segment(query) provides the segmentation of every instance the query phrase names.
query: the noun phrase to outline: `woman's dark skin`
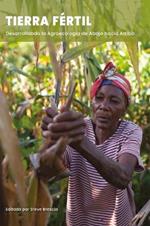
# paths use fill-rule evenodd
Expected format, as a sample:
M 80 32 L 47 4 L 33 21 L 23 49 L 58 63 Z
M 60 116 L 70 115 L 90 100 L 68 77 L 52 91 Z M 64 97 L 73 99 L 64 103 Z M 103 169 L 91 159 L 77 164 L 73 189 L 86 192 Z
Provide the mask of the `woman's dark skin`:
M 78 152 L 84 157 L 94 166 L 104 179 L 116 187 L 120 189 L 126 188 L 128 184 L 131 180 L 133 172 L 137 163 L 137 159 L 133 155 L 126 153 L 122 154 L 119 158 L 117 162 L 105 156 L 102 152 L 98 151 L 96 145 L 90 142 L 86 136 L 84 136 L 84 130 L 85 126 L 82 114 L 72 111 L 65 112 L 58 114 L 52 119 L 51 111 L 49 108 L 49 117 L 44 121 L 43 125 L 43 129 L 46 129 L 48 120 L 52 122 L 48 126 L 48 130 L 46 135 L 50 135 L 51 139 L 57 140 L 61 136 L 67 135 L 70 141 L 69 144 Z M 94 131 L 96 136 L 96 144 L 102 144 L 106 140 L 113 135 L 119 124 L 119 120 L 123 117 L 126 111 L 127 107 L 127 101 L 122 90 L 112 85 L 103 85 L 99 90 L 94 98 L 93 97 L 92 104 L 93 116 L 92 118 L 94 127 Z
M 112 85 L 108 85 L 106 86 L 102 86 L 95 96 L 92 101 L 93 121 L 95 125 L 95 132 L 97 140 L 97 144 L 101 144 L 113 134 L 117 128 L 119 123 L 119 119 L 121 119 L 124 115 L 126 111 L 127 102 L 122 90 Z

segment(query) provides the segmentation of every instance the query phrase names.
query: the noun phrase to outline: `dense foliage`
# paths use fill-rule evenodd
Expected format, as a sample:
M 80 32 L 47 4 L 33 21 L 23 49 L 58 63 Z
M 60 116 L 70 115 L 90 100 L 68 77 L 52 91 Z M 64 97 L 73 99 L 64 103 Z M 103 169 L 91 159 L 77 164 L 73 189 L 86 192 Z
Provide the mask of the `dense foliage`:
M 26 170 L 30 170 L 29 158 L 28 157 L 30 153 L 37 152 L 42 142 L 41 131 L 40 126 L 42 117 L 44 114 L 44 110 L 49 104 L 49 97 L 56 94 L 56 85 L 61 84 L 60 95 L 60 104 L 64 103 L 70 89 L 72 81 L 76 81 L 78 85 L 73 103 L 73 108 L 81 112 L 85 115 L 91 115 L 90 102 L 88 97 L 89 93 L 89 88 L 92 82 L 104 67 L 105 63 L 111 60 L 116 64 L 118 69 L 121 73 L 126 74 L 132 84 L 132 103 L 127 111 L 126 118 L 135 122 L 143 128 L 144 133 L 142 146 L 141 150 L 142 156 L 146 170 L 141 174 L 135 174 L 133 180 L 133 186 L 135 193 L 135 197 L 137 209 L 141 208 L 150 197 L 150 108 L 150 43 L 138 43 L 140 81 L 137 73 L 134 72 L 133 65 L 135 66 L 134 57 L 131 57 L 130 50 L 133 52 L 131 46 L 121 42 L 111 43 L 69 43 L 71 44 L 61 43 L 55 44 L 57 56 L 57 60 L 62 68 L 62 73 L 58 79 L 58 73 L 54 73 L 57 69 L 57 65 L 52 60 L 50 52 L 50 48 L 47 43 L 14 43 L 0 43 L 0 87 L 7 97 L 11 114 L 13 118 L 14 127 L 16 128 L 20 143 L 24 166 Z M 61 226 L 64 221 L 67 184 L 66 179 L 49 186 L 54 199 L 54 207 L 58 207 L 58 212 L 51 213 L 51 225 Z

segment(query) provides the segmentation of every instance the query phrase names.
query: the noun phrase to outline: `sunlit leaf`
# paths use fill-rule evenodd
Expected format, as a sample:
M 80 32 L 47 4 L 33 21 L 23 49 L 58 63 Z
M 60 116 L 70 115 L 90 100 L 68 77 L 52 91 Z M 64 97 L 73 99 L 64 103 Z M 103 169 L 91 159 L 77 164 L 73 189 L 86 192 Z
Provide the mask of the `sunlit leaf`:
M 101 70 L 101 69 L 100 65 L 98 61 L 94 55 L 92 51 L 89 52 L 84 55 L 84 57 L 85 59 L 88 67 L 92 82 L 93 81 L 94 81 L 99 74 L 100 74 Z
M 29 0 L 25 0 L 26 5 L 28 13 L 28 15 L 33 15 L 31 16 L 36 15 L 40 15 L 38 14 L 39 4 L 37 3 L 41 2 L 36 0 L 33 1 Z
M 16 188 L 19 202 L 21 207 L 26 207 L 27 204 L 26 201 L 25 185 L 24 178 L 24 171 L 19 150 L 19 145 L 17 137 L 15 132 L 13 128 L 12 127 L 11 119 L 9 113 L 7 105 L 5 98 L 1 92 L 0 95 L 0 106 L 1 104 L 0 113 L 0 139 L 1 145 L 5 154 L 7 154 L 8 160 L 13 177 L 16 184 Z M 24 214 L 24 223 L 27 223 L 27 219 Z
M 55 101 L 58 106 L 59 100 L 60 91 L 62 76 L 62 66 L 63 66 L 60 62 L 59 63 L 57 59 L 55 47 L 53 43 L 49 41 L 48 43 L 49 55 L 50 55 L 53 68 L 56 81 L 55 84 L 56 82 L 55 87 Z
M 7 198 L 8 207 L 15 208 L 19 208 L 18 205 L 17 198 L 16 189 L 14 184 L 10 179 L 6 179 L 8 180 L 4 182 L 5 193 Z M 8 211 L 8 220 L 9 218 L 8 226 L 13 226 L 11 225 L 19 226 L 20 224 L 19 222 L 20 218 L 19 220 L 19 215 L 17 211 Z
M 135 73 L 139 86 L 140 86 L 140 79 L 139 64 L 139 57 L 138 46 L 138 42 L 134 41 L 135 42 L 131 41 L 133 42 L 126 42 L 126 47 L 127 45 L 128 52 L 130 56 L 131 61 L 134 69 Z
M 101 70 L 100 66 L 96 58 L 91 51 L 89 52 L 85 54 L 84 53 L 84 57 L 86 64 L 85 63 L 86 70 L 85 68 L 85 73 L 87 88 L 87 94 L 89 95 L 92 82 L 94 81 L 100 72 Z
M 101 42 L 86 42 L 88 43 L 84 43 L 76 47 L 70 49 L 65 52 L 62 57 L 62 62 L 66 63 L 67 62 L 79 56 L 85 52 L 101 44 L 99 43 Z
M 37 196 L 38 180 L 34 172 L 32 172 L 32 174 L 30 176 L 29 186 L 28 187 L 27 192 L 28 206 L 30 207 L 34 207 L 36 206 Z
M 38 192 L 37 203 L 36 208 L 41 208 L 41 211 L 37 212 L 36 215 L 36 221 L 35 225 L 38 226 L 47 226 L 49 216 L 51 211 L 50 210 L 51 206 L 52 208 L 52 198 L 49 192 L 48 187 L 44 182 L 40 180 L 38 186 Z
M 28 188 L 27 193 L 28 204 L 28 208 L 36 208 L 37 197 L 38 193 L 37 194 L 38 190 L 38 180 L 34 172 L 32 172 L 31 176 L 30 174 L 30 179 Z M 35 224 L 35 217 L 36 213 L 35 215 L 36 212 L 35 211 L 31 211 L 29 214 L 29 220 L 31 224 L 31 226 L 34 226 Z
M 48 43 L 49 55 L 50 55 L 53 68 L 55 76 L 57 81 L 61 81 L 61 74 L 62 70 L 61 72 L 62 69 L 60 64 L 57 59 L 55 47 L 53 43 L 49 41 Z
M 24 0 L 16 0 L 16 5 L 18 14 L 20 15 L 21 9 L 22 9 L 23 1 Z
M 36 68 L 38 65 L 39 56 L 40 42 L 39 41 L 35 41 L 34 44 L 35 51 L 36 55 Z

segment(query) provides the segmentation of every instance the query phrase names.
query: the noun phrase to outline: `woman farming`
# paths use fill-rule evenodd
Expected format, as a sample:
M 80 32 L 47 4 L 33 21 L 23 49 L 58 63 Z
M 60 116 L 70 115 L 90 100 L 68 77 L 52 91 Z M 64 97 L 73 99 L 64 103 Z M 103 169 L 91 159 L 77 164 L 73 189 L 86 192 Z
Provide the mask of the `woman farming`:
M 55 115 L 54 110 L 50 108 L 47 111 L 47 115 L 43 120 L 43 132 L 52 140 L 56 141 L 62 136 L 69 136 L 69 143 L 64 154 L 64 159 L 66 166 L 70 169 L 71 173 L 69 180 L 67 199 L 67 210 L 66 217 L 67 226 L 128 226 L 135 213 L 135 209 L 133 197 L 133 192 L 131 186 L 131 180 L 134 171 L 141 171 L 143 168 L 140 158 L 140 147 L 142 139 L 142 132 L 140 127 L 132 122 L 124 120 L 123 119 L 130 101 L 130 97 L 131 89 L 129 81 L 122 75 L 117 72 L 115 67 L 110 61 L 106 66 L 102 73 L 93 84 L 90 91 L 92 110 L 93 114 L 91 118 L 84 119 L 81 113 L 73 111 L 65 111 Z

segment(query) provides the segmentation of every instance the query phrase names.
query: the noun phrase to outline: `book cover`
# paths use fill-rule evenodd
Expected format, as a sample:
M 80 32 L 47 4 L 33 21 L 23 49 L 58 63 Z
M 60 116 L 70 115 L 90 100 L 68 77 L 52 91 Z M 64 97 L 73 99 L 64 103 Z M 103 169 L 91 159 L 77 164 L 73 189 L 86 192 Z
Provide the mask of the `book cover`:
M 149 18 L 150 4 L 148 0 L 81 0 L 42 0 L 0 0 L 0 6 L 0 123 L 0 178 L 0 209 L 1 224 L 5 226 L 55 226 L 84 225 L 79 221 L 70 223 L 66 218 L 67 210 L 66 206 L 68 186 L 68 177 L 61 179 L 61 173 L 55 179 L 55 170 L 52 166 L 54 165 L 57 150 L 66 145 L 68 141 L 64 140 L 57 143 L 56 147 L 51 147 L 54 153 L 50 155 L 48 170 L 51 174 L 51 178 L 48 182 L 38 177 L 38 160 L 33 158 L 43 147 L 42 122 L 46 109 L 54 104 L 59 110 L 67 103 L 70 108 L 77 112 L 81 112 L 84 117 L 92 117 L 91 101 L 89 95 L 91 86 L 99 74 L 103 72 L 106 64 L 110 61 L 114 63 L 119 73 L 125 75 L 132 85 L 131 103 L 124 118 L 139 125 L 143 130 L 143 139 L 141 147 L 141 155 L 145 170 L 140 174 L 134 174 L 132 180 L 137 213 L 150 198 L 149 186 L 150 174 L 150 158 L 149 154 L 150 148 L 149 136 L 150 132 L 150 81 L 149 77 L 150 61 L 150 24 Z M 149 203 L 144 210 L 145 214 L 141 220 L 136 218 L 134 222 L 139 221 L 137 225 L 149 226 Z M 85 226 L 97 224 L 84 223 Z M 76 86 L 74 94 L 73 87 L 76 82 Z M 122 226 L 126 224 L 122 221 Z

